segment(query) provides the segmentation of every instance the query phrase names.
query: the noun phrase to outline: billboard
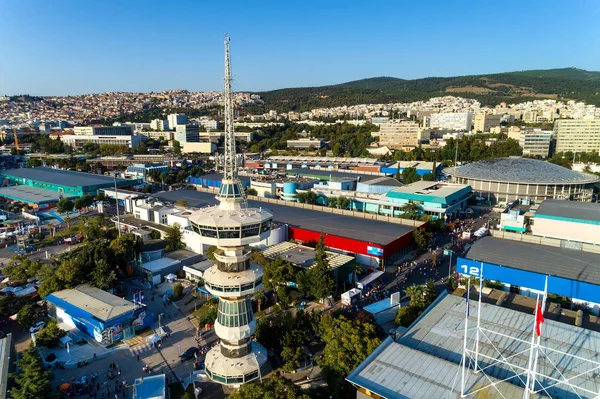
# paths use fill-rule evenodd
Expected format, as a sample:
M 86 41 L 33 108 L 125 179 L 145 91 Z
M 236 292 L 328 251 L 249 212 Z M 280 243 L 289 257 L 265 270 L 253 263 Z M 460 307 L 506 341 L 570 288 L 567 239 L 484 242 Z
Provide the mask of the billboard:
M 367 246 L 367 254 L 376 256 L 381 257 L 385 256 L 384 255 L 384 251 L 383 248 L 371 246 Z

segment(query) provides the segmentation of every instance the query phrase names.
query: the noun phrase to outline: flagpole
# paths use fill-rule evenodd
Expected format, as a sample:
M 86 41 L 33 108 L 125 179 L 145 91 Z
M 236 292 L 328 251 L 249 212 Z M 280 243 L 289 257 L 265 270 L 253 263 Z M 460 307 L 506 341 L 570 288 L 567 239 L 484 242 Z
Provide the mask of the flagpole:
M 533 376 L 531 388 L 532 392 L 535 390 L 535 378 L 537 370 L 537 366 L 539 354 L 539 350 L 541 337 L 542 322 L 538 324 L 537 315 L 535 323 L 538 326 L 540 333 L 537 338 L 533 363 Z M 544 313 L 548 289 L 548 276 L 546 276 L 544 291 L 542 302 L 541 310 L 542 314 Z
M 469 298 L 470 280 L 470 276 L 468 276 L 467 284 L 466 301 L 465 325 L 464 327 L 463 350 L 463 358 L 461 384 L 461 398 L 465 398 L 465 379 L 467 356 L 467 332 L 468 328 L 469 306 Z
M 537 316 L 539 300 L 539 294 L 538 292 L 536 303 L 534 317 L 534 321 L 532 331 L 530 351 L 528 364 L 527 371 L 527 377 L 526 386 L 524 392 L 524 398 L 529 399 L 530 395 L 530 386 L 532 382 L 533 375 L 532 371 L 533 365 L 533 361 L 536 330 L 537 320 Z
M 482 299 L 483 277 L 483 269 L 484 265 L 481 261 L 480 275 L 479 284 L 479 296 L 478 303 L 477 320 L 476 341 L 475 362 L 474 369 L 475 373 L 478 373 L 478 354 L 479 350 L 480 332 L 480 328 L 481 308 L 482 304 L 481 299 Z

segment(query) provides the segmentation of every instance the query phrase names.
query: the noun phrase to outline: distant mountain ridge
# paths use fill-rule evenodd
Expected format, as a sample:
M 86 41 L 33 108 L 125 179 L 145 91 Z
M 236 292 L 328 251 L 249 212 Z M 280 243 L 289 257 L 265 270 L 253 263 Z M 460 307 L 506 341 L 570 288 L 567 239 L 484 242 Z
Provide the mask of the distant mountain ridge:
M 452 95 L 476 99 L 484 105 L 495 105 L 503 101 L 511 103 L 549 98 L 560 100 L 576 100 L 600 106 L 600 72 L 571 68 L 520 71 L 503 73 L 450 77 L 432 77 L 409 80 L 391 77 L 379 77 L 363 79 L 335 85 L 312 87 L 288 88 L 256 93 L 260 95 L 265 102 L 264 106 L 250 106 L 248 111 L 255 112 L 274 109 L 280 112 L 309 110 L 315 108 L 374 103 L 411 102 L 447 95 Z

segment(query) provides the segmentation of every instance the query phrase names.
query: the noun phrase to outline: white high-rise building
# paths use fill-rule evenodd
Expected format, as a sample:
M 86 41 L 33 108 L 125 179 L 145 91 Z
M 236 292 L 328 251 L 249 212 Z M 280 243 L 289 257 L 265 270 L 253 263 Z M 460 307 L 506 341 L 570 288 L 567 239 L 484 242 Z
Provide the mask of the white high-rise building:
M 151 129 L 162 131 L 169 130 L 168 120 L 155 119 L 151 121 L 150 125 Z
M 470 131 L 471 129 L 473 118 L 473 113 L 469 112 L 465 112 L 461 113 L 443 113 L 431 114 L 428 127 L 435 128 L 447 129 L 465 131 Z
M 217 319 L 215 323 L 215 333 L 220 339 L 220 344 L 212 348 L 205 356 L 205 371 L 207 376 L 214 381 L 226 385 L 235 387 L 261 378 L 267 364 L 267 350 L 252 338 L 256 329 L 256 321 L 252 309 L 251 298 L 261 287 L 264 272 L 261 267 L 249 262 L 252 252 L 248 245 L 267 238 L 270 234 L 272 214 L 262 208 L 249 208 L 238 175 L 238 159 L 236 155 L 233 121 L 233 104 L 231 90 L 231 80 L 229 50 L 229 38 L 225 39 L 225 137 L 223 161 L 224 167 L 224 174 L 218 196 L 219 205 L 194 212 L 189 218 L 192 227 L 202 238 L 206 244 L 216 246 L 214 265 L 204 273 L 205 288 L 212 294 L 219 298 Z
M 168 128 L 169 130 L 173 130 L 175 129 L 177 125 L 183 125 L 187 124 L 187 117 L 185 114 L 181 114 L 175 113 L 177 114 L 172 114 L 168 115 L 167 119 L 168 123 Z

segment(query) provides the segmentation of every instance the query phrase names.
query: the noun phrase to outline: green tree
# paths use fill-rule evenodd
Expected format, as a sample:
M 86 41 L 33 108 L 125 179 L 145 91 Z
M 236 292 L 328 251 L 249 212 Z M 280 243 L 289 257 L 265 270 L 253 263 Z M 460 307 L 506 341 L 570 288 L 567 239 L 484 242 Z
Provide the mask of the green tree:
M 250 187 L 246 189 L 246 194 L 249 196 L 256 196 L 258 195 L 257 190 L 251 187 Z
M 306 394 L 296 385 L 291 381 L 279 375 L 274 375 L 273 377 L 263 380 L 262 383 L 256 384 L 248 384 L 242 385 L 240 389 L 232 393 L 229 397 L 231 399 L 310 399 L 310 397 Z
M 410 297 L 410 305 L 419 308 L 423 308 L 425 305 L 425 297 L 424 299 L 425 291 L 424 286 L 420 285 L 413 285 L 405 288 L 405 294 Z
M 336 318 L 327 314 L 322 317 L 319 328 L 322 340 L 325 345 L 322 356 L 318 362 L 326 375 L 329 381 L 336 378 L 342 380 L 363 361 L 370 354 L 379 346 L 380 341 L 376 333 L 375 326 L 371 324 L 362 323 L 358 321 L 349 320 L 342 316 Z
M 429 306 L 434 301 L 437 296 L 437 293 L 434 282 L 431 278 L 430 280 L 427 281 L 427 282 L 425 290 L 425 300 L 426 306 Z
M 215 246 L 209 246 L 211 247 L 207 248 L 206 253 L 207 258 L 213 261 L 216 261 L 216 259 L 214 255 L 214 253 L 218 248 Z
M 60 342 L 60 338 L 64 337 L 67 333 L 66 331 L 58 327 L 57 321 L 54 319 L 50 319 L 44 328 L 41 329 L 36 335 L 36 345 L 45 347 L 50 348 L 57 346 Z
M 17 362 L 20 372 L 11 375 L 14 380 L 15 385 L 10 392 L 13 399 L 29 399 L 33 398 L 40 399 L 50 399 L 53 395 L 53 391 L 50 382 L 51 374 L 51 370 L 46 370 L 43 363 L 41 356 L 34 346 L 30 346 L 27 350 L 23 352 L 21 357 Z
M 419 220 L 421 217 L 421 210 L 420 208 L 417 204 L 411 203 L 404 205 L 400 208 L 402 218 L 414 220 Z
M 30 328 L 34 323 L 36 319 L 36 313 L 32 305 L 26 303 L 17 313 L 17 320 L 21 326 L 25 329 Z
M 332 152 L 334 157 L 340 157 L 344 155 L 344 150 L 340 142 L 336 142 L 333 146 L 332 148 Z
M 179 156 L 181 156 L 182 153 L 181 146 L 180 142 L 176 140 L 173 140 L 173 151 L 174 155 Z
M 311 286 L 310 291 L 318 300 L 324 300 L 335 293 L 335 283 L 332 277 L 328 261 L 324 243 L 325 239 L 323 234 L 321 234 L 320 239 L 315 249 L 315 263 L 309 270 Z
M 107 290 L 114 287 L 117 280 L 117 276 L 115 266 L 111 266 L 105 259 L 96 259 L 96 266 L 92 273 L 91 280 L 92 285 L 103 290 Z
M 417 168 L 410 167 L 406 168 L 402 171 L 402 180 L 403 184 L 410 184 L 421 180 L 421 178 L 418 173 L 416 169 Z
M 183 285 L 180 283 L 175 283 L 173 286 L 173 293 L 175 297 L 181 297 L 183 294 Z
M 423 249 L 427 248 L 430 242 L 432 241 L 433 237 L 432 233 L 427 231 L 423 229 L 415 229 L 413 232 L 413 237 L 414 241 L 418 248 Z
M 423 175 L 423 180 L 426 181 L 435 181 L 435 177 L 432 173 L 428 172 Z
M 253 299 L 257 302 L 258 312 L 260 312 L 262 304 L 265 303 L 266 299 L 266 297 L 263 291 L 259 291 L 254 295 Z
M 73 211 L 74 205 L 73 201 L 67 198 L 63 198 L 58 201 L 56 208 L 57 206 L 57 211 L 60 213 L 65 213 L 67 218 L 67 223 L 69 229 L 70 227 L 70 213 Z
M 53 276 L 48 279 L 44 280 L 38 289 L 38 294 L 43 298 L 52 293 L 64 289 L 65 287 L 64 283 L 56 276 Z
M 26 162 L 26 166 L 29 168 L 33 168 L 40 167 L 42 166 L 42 164 L 41 160 L 37 159 L 30 159 Z
M 177 222 L 167 228 L 165 240 L 166 239 L 167 244 L 166 249 L 167 252 L 175 251 L 180 249 L 184 249 L 186 247 L 182 240 L 182 234 L 180 226 Z
M 184 208 L 188 206 L 188 204 L 187 200 L 183 199 L 179 199 L 176 201 L 176 205 Z

